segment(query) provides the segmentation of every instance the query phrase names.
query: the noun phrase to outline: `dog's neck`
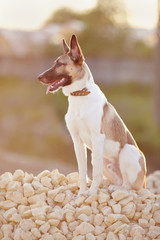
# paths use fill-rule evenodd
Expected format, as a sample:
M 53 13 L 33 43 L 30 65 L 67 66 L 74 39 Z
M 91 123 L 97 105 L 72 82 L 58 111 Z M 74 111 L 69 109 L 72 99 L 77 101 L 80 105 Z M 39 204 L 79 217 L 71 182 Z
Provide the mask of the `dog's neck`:
M 83 92 L 84 90 L 82 89 L 86 89 L 86 91 L 87 95 L 86 93 L 87 96 L 89 91 L 90 94 L 89 89 L 89 88 L 94 82 L 94 80 L 89 68 L 86 63 L 83 63 L 83 67 L 82 65 L 84 71 L 84 75 L 82 79 L 78 79 L 74 80 L 74 82 L 70 85 L 63 87 L 62 92 L 63 90 L 64 95 L 68 96 L 70 95 L 74 96 L 74 92 L 75 94 L 77 93 L 76 97 L 79 93 L 79 96 L 84 96 Z

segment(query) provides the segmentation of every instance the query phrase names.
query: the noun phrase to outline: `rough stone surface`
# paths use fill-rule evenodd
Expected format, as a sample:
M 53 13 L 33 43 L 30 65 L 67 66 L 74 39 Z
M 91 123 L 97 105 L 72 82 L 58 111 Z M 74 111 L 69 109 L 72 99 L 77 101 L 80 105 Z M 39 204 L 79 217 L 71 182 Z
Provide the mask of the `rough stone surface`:
M 130 191 L 123 189 L 111 190 L 108 180 L 103 179 L 98 192 L 90 196 L 78 196 L 79 184 L 79 177 L 78 173 L 72 173 L 65 176 L 56 170 L 51 172 L 46 170 L 35 176 L 18 169 L 12 174 L 8 172 L 0 176 L 0 239 L 7 240 L 39 240 L 108 240 L 151 240 L 160 239 L 160 170 L 147 177 L 147 189 L 143 189 L 139 191 Z
M 148 176 L 147 179 L 147 189 L 149 189 L 152 193 L 156 194 L 160 194 L 160 170 L 158 170 Z

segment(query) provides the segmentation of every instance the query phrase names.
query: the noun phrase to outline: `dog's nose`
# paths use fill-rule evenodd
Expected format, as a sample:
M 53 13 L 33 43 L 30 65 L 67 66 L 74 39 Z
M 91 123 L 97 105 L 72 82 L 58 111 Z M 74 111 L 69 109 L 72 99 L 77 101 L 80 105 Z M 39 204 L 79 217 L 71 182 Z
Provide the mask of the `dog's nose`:
M 41 81 L 43 78 L 43 73 L 42 73 L 37 77 L 38 79 L 39 80 Z

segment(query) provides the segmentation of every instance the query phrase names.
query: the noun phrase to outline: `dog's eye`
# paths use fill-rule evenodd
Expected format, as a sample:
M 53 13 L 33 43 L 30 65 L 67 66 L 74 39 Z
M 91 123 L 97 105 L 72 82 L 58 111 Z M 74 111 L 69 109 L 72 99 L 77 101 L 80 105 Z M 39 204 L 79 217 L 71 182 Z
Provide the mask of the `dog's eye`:
M 63 65 L 67 65 L 66 64 L 58 61 L 57 63 L 56 61 L 56 66 L 59 67 Z

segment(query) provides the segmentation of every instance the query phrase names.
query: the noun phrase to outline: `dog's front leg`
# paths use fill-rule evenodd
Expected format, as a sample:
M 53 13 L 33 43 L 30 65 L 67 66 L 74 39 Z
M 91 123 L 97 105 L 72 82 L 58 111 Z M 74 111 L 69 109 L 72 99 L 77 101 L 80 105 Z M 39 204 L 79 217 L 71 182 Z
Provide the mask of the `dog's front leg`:
M 102 174 L 103 162 L 103 158 L 104 146 L 105 136 L 104 134 L 100 134 L 99 136 L 96 135 L 92 137 L 92 176 L 93 180 L 91 186 L 89 190 L 89 195 L 90 195 L 97 191 L 102 179 Z
M 84 193 L 86 191 L 87 179 L 87 154 L 86 147 L 83 142 L 82 142 L 80 138 L 76 137 L 74 137 L 72 136 L 73 141 L 74 145 L 75 152 L 77 160 L 79 173 L 80 186 L 79 195 Z

